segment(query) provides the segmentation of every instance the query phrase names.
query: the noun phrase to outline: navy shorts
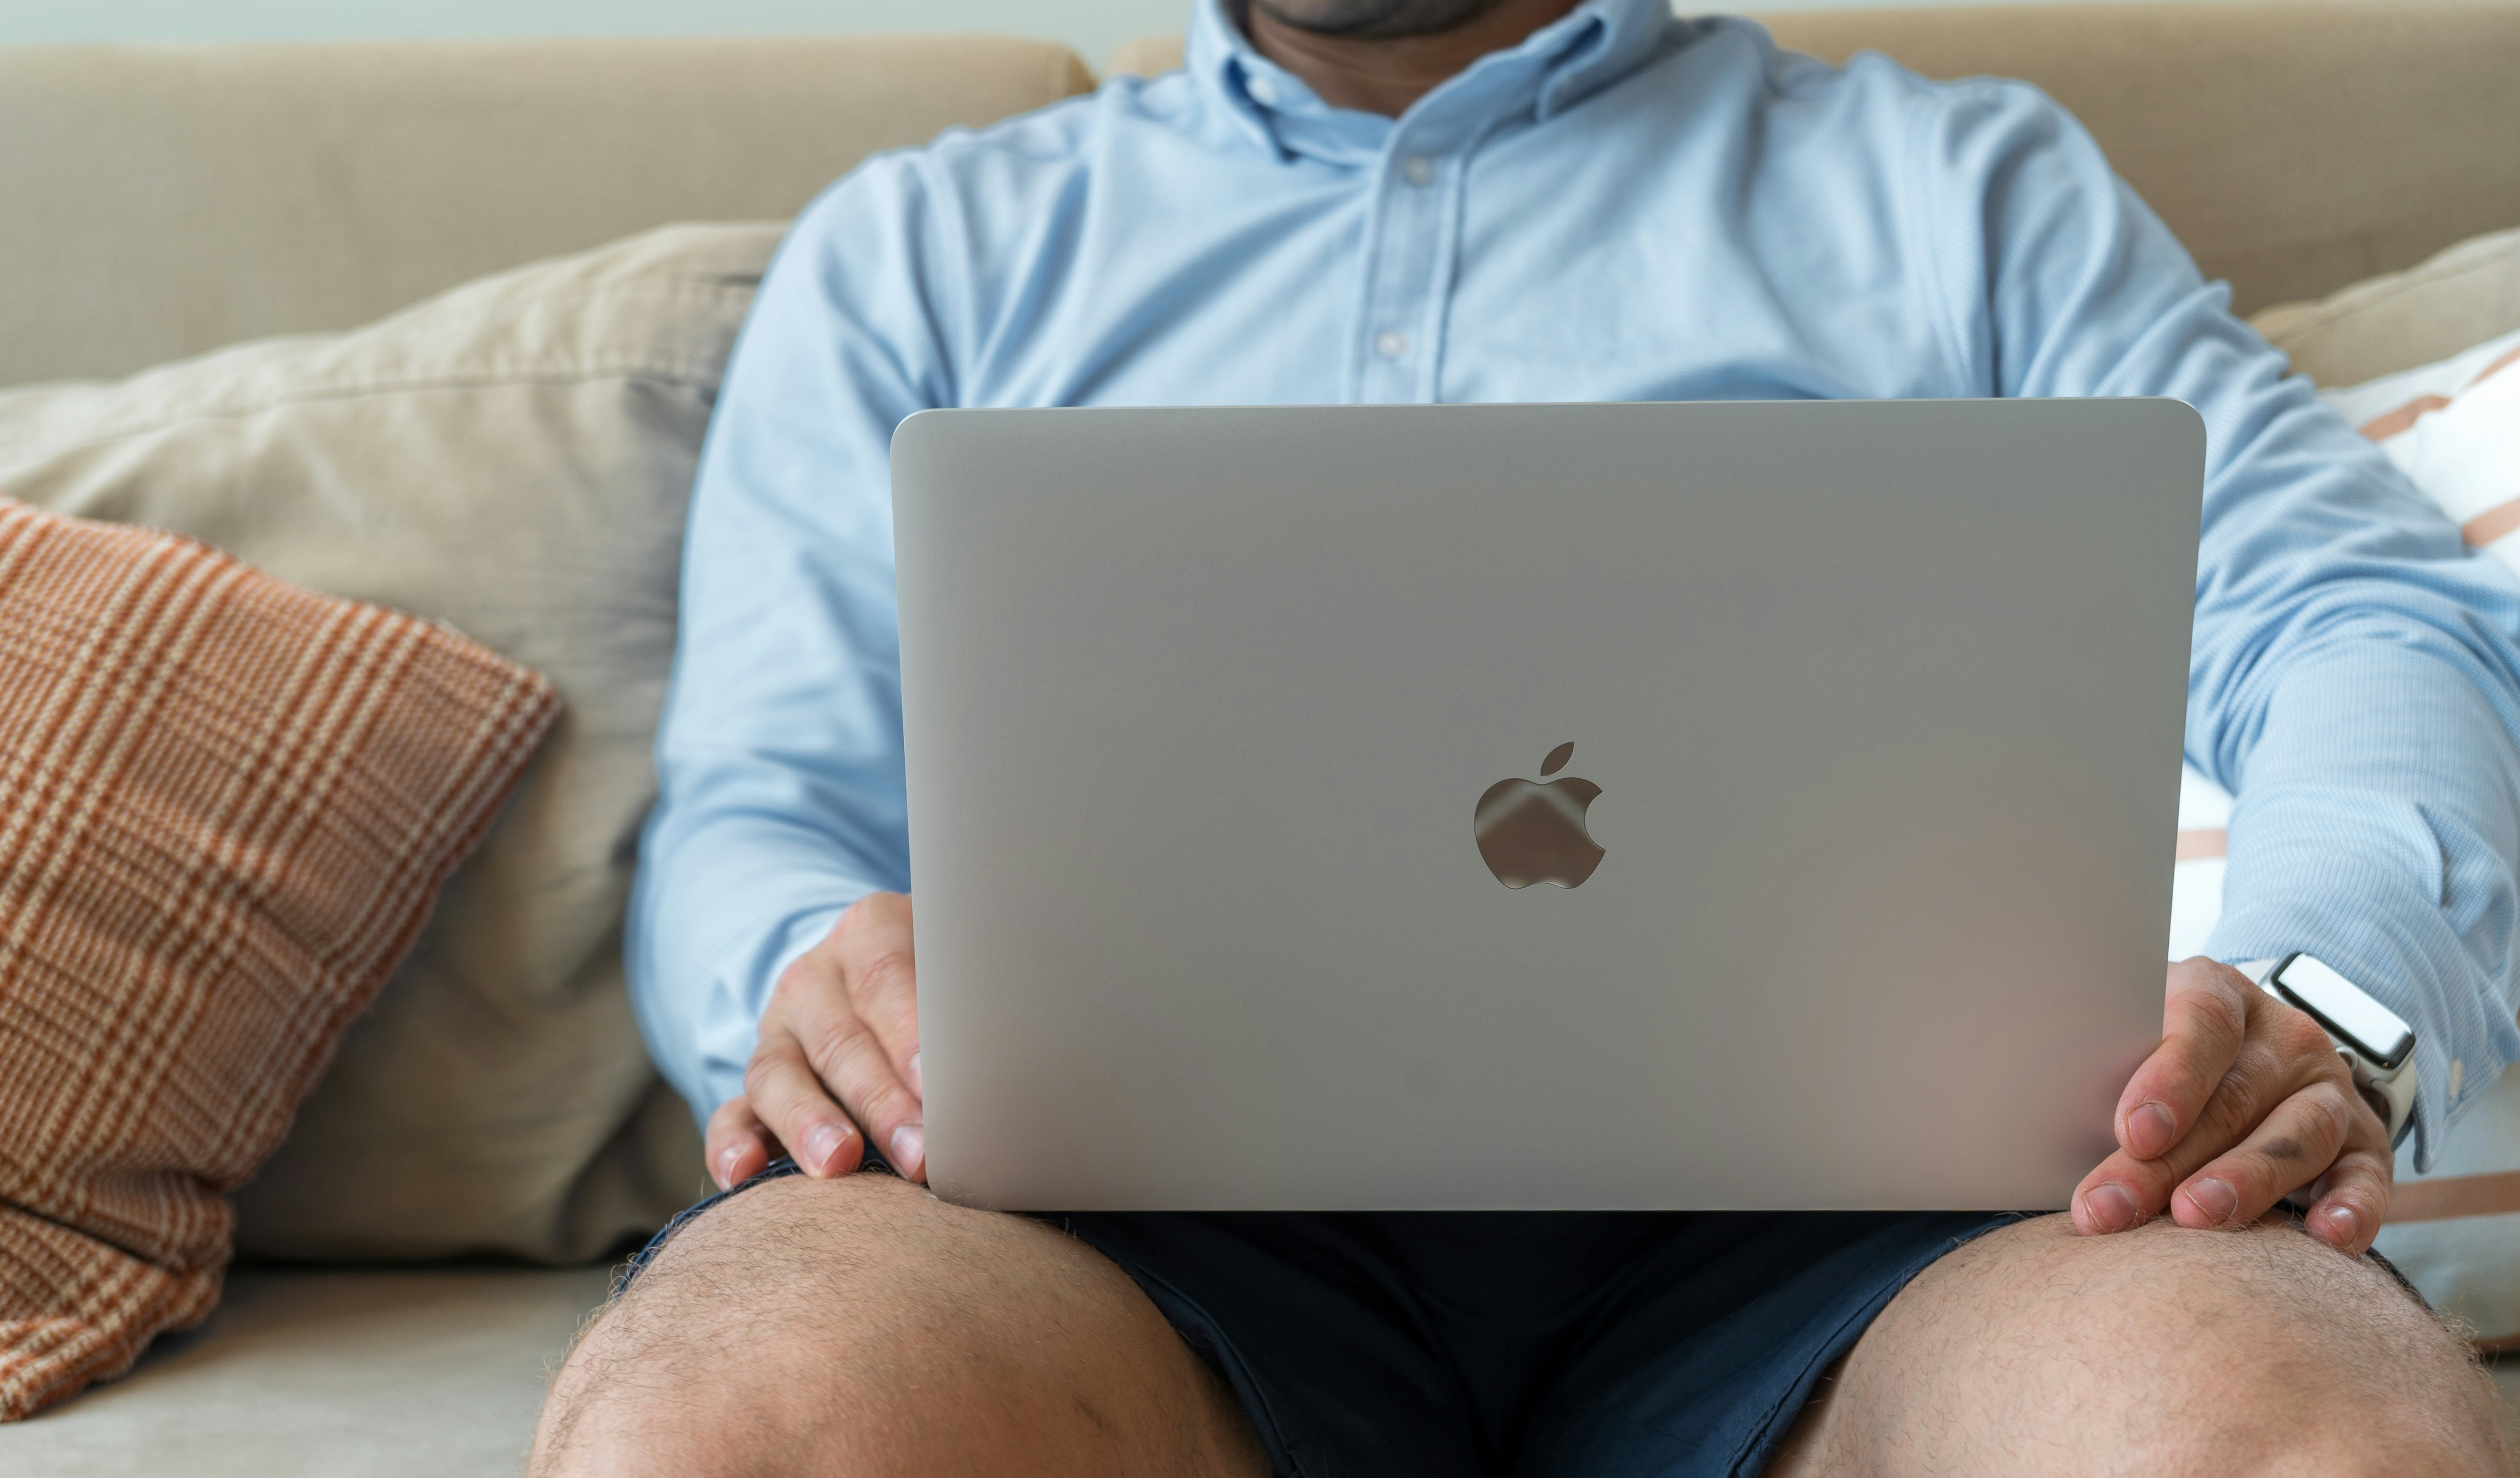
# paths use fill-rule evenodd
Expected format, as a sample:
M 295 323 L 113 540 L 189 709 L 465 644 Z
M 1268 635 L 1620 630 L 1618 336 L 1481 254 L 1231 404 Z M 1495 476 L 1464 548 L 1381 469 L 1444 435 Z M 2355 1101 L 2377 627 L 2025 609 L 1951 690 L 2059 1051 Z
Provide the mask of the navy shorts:
M 1084 1213 L 1045 1216 L 1126 1271 L 1186 1340 L 1233 1387 L 1279 1474 L 1288 1478 L 1693 1478 L 1759 1473 L 1822 1373 L 1915 1273 L 1971 1237 L 2015 1218 L 1975 1213 Z M 796 1170 L 787 1161 L 680 1216 L 622 1271 L 617 1293 L 672 1232 L 727 1195 Z
M 1966 1214 L 1692 1213 L 1083 1214 L 1055 1219 L 1127 1271 L 1189 1342 L 1231 1381 L 1281 1476 L 1401 1478 L 1694 1478 L 1759 1473 L 1822 1375 L 1909 1279 L 1941 1255 L 2010 1218 Z

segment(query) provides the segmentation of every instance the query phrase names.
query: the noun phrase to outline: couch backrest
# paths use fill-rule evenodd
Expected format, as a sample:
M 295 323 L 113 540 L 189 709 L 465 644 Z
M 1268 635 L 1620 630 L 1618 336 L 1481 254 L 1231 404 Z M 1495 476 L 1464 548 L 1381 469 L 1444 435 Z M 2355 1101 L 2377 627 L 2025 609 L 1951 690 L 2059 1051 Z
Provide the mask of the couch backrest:
M 675 220 L 784 219 L 867 154 L 1044 105 L 1092 85 L 1075 55 L 1051 43 L 981 37 L 829 37 L 825 38 L 37 48 L 0 51 L 0 384 L 123 373 L 250 336 L 351 328 L 474 277 Z
M 1836 63 L 1859 50 L 1879 49 L 1929 77 L 2003 74 L 2036 82 L 2084 120 L 2119 169 L 2187 245 L 2208 276 L 2230 280 L 2240 311 L 2324 294 L 2376 272 L 2404 268 L 2461 239 L 2520 222 L 2520 6 L 2512 0 L 2230 0 L 2227 3 L 2028 5 L 1776 14 L 1762 17 L 1781 44 Z M 1134 42 L 1113 59 L 1113 69 L 1149 73 L 1180 65 L 1178 37 Z
M 252 336 L 352 327 L 469 278 L 676 219 L 783 218 L 866 154 L 1046 104 L 1091 85 L 1083 64 L 1055 44 L 999 38 L 832 38 L 0 49 L 0 383 L 118 374 Z M 2503 0 L 2227 0 L 2223 3 L 2012 6 L 1775 14 L 1768 21 L 1783 43 L 1831 59 L 1878 47 L 1929 75 L 2009 74 L 2034 80 L 2074 110 L 2212 275 L 2231 279 L 2242 310 L 2324 293 L 2483 231 L 2520 224 L 2520 150 L 2510 148 L 2520 88 L 2520 3 Z M 1177 38 L 1126 47 L 1114 67 L 1144 72 L 1178 64 Z

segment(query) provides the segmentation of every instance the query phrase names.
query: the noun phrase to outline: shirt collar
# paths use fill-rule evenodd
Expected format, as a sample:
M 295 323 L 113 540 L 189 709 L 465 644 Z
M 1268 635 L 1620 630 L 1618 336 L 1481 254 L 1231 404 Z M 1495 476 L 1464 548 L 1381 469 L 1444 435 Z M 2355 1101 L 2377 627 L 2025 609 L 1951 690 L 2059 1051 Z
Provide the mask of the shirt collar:
M 1336 163 L 1365 163 L 1377 156 L 1395 126 L 1436 135 L 1429 147 L 1469 142 L 1467 136 L 1526 107 L 1542 121 L 1612 83 L 1644 62 L 1673 23 L 1668 0 L 1590 0 L 1513 48 L 1489 54 L 1419 100 L 1400 120 L 1329 108 L 1302 81 L 1259 55 L 1227 12 L 1227 0 L 1196 0 L 1185 54 L 1185 66 L 1203 100 L 1221 111 L 1239 132 L 1280 157 L 1310 157 Z

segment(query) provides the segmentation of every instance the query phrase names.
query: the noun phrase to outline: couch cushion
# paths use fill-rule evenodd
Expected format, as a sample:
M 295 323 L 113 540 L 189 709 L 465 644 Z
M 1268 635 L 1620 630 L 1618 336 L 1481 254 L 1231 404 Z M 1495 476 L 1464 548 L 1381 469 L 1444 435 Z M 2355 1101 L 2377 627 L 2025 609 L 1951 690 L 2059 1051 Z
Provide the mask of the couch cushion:
M 574 1329 L 606 1294 L 607 1271 L 460 1267 L 386 1271 L 240 1269 L 231 1276 L 222 1305 L 198 1331 L 161 1339 L 132 1373 L 21 1424 L 0 1428 L 0 1473 L 57 1478 L 514 1478 L 520 1469 L 550 1369 L 564 1356 Z
M 2467 240 L 2408 270 L 2364 280 L 2320 300 L 2279 305 L 2257 314 L 2252 325 L 2291 357 L 2293 368 L 2322 385 L 2350 386 L 2443 361 L 2483 340 L 2520 329 L 2520 227 Z M 2513 200 L 2509 211 L 2520 216 L 2520 199 Z
M 0 384 L 126 373 L 260 335 L 345 330 L 487 273 L 679 220 L 785 219 L 868 154 L 1043 106 L 1092 84 L 1084 66 L 1063 46 L 1005 36 L 813 36 L 246 45 L 0 48 Z
M 546 681 L 440 626 L 293 588 L 191 540 L 0 504 L 0 1421 L 20 1418 L 129 1365 L 153 1336 L 205 1314 L 229 1255 L 231 1192 L 269 1155 L 352 1017 L 367 1005 L 417 937 L 438 888 L 489 825 L 556 714 Z
M 53 509 L 174 529 L 203 539 L 299 584 L 443 620 L 552 678 L 567 710 L 506 816 L 446 890 L 429 928 L 307 1101 L 290 1140 L 239 1198 L 241 1247 L 278 1255 L 410 1257 L 488 1248 L 544 1260 L 591 1257 L 652 1227 L 701 1190 L 694 1126 L 646 1060 L 624 991 L 618 941 L 639 826 L 652 796 L 651 737 L 670 663 L 683 510 L 719 373 L 780 227 L 678 227 L 480 283 L 351 335 L 257 342 L 121 382 L 0 392 L 0 494 Z
M 605 1295 L 605 1271 L 454 1268 L 403 1271 L 241 1270 L 231 1277 L 226 1301 L 201 1329 L 162 1341 L 130 1375 L 21 1425 L 0 1428 L 0 1472 L 61 1478 L 515 1478 L 545 1390 L 545 1372 L 563 1356 L 574 1328 Z M 2520 1402 L 2520 1363 L 2497 1372 L 2506 1403 Z
M 2375 272 L 2398 268 L 2477 233 L 2510 225 L 2520 194 L 2520 150 L 2461 147 L 2452 141 L 2508 136 L 2514 70 L 2520 70 L 2520 7 L 2496 3 L 2407 3 L 2403 0 L 2231 0 L 2226 3 L 2039 4 L 1778 14 L 1767 18 L 1780 43 L 1836 62 L 1860 48 L 1879 49 L 1929 77 L 2002 74 L 2034 82 L 2073 112 L 2094 136 L 2116 168 L 2178 235 L 2208 278 L 2230 281 L 2239 312 L 2331 291 Z

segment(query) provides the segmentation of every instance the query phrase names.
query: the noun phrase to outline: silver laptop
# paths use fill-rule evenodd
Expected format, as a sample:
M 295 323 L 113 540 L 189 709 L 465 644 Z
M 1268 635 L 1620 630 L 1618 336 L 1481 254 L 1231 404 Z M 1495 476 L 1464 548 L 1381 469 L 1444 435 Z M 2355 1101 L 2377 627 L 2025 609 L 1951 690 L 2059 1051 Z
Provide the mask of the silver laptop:
M 2167 400 L 928 411 L 904 422 L 892 443 L 905 726 L 930 1181 L 948 1198 L 1001 1208 L 2055 1208 L 2109 1146 L 2113 1100 L 2160 1024 L 2205 433 L 2193 411 Z

